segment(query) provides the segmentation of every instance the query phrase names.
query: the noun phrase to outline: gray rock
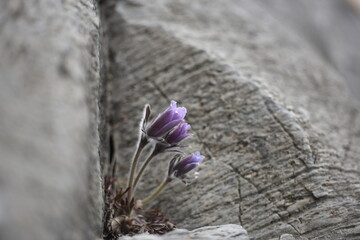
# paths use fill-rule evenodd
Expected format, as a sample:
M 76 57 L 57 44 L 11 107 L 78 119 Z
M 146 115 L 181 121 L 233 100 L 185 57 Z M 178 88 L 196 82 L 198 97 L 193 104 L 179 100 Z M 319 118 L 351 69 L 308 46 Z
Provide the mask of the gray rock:
M 247 240 L 249 239 L 246 231 L 241 226 L 233 224 L 226 224 L 226 225 L 203 227 L 190 231 L 183 229 L 177 229 L 162 236 L 156 235 L 142 234 L 131 237 L 127 236 L 121 237 L 117 240 Z
M 334 0 L 320 0 L 316 1 L 306 0 L 293 1 L 281 0 L 274 0 L 270 1 L 264 0 L 259 4 L 264 4 L 268 12 L 283 23 L 298 33 L 302 38 L 310 43 L 315 51 L 323 57 L 328 63 L 339 71 L 349 85 L 354 97 L 360 100 L 360 52 L 354 51 L 358 46 L 360 39 L 360 15 L 356 15 L 356 10 L 356 6 L 353 6 L 355 9 L 351 9 L 351 3 L 357 1 L 349 0 L 340 1 Z
M 199 171 L 200 175 L 189 187 L 174 183 L 152 204 L 156 207 L 161 207 L 170 219 L 181 228 L 192 229 L 208 225 L 217 225 L 227 223 L 240 224 L 247 230 L 250 238 L 257 239 L 279 238 L 282 234 L 290 234 L 297 238 L 340 239 L 357 239 L 360 233 L 357 227 L 360 214 L 360 190 L 358 148 L 360 141 L 359 107 L 351 102 L 344 80 L 294 32 L 269 14 L 264 6 L 251 0 L 201 1 L 177 0 L 138 1 L 136 5 L 123 1 L 118 3 L 115 11 L 109 13 L 109 47 L 113 57 L 110 86 L 113 126 L 120 172 L 127 169 L 136 139 L 133 135 L 137 130 L 140 111 L 145 103 L 150 103 L 156 112 L 167 106 L 170 99 L 176 100 L 188 108 L 188 118 L 196 135 L 187 143 L 193 147 L 190 151 L 201 150 L 207 157 Z M 167 165 L 166 159 L 157 159 L 157 167 L 150 168 L 143 184 L 139 186 L 139 198 L 143 197 L 162 181 Z
M 296 240 L 294 236 L 291 234 L 283 234 L 280 236 L 280 240 Z
M 96 2 L 92 0 L 1 0 L 0 5 L 0 154 L 0 239 L 50 240 L 55 239 L 101 239 L 103 206 L 101 166 L 105 171 L 109 164 L 108 142 L 110 131 L 114 138 L 119 177 L 126 182 L 126 173 L 135 143 L 140 113 L 145 103 L 151 103 L 155 112 L 166 107 L 171 98 L 189 109 L 187 120 L 192 124 L 194 135 L 188 143 L 193 147 L 190 151 L 200 149 L 207 158 L 199 170 L 200 176 L 188 186 L 173 184 L 151 206 L 160 207 L 177 226 L 189 230 L 177 230 L 166 235 L 167 239 L 206 239 L 211 235 L 220 239 L 247 239 L 246 230 L 250 239 L 358 239 L 360 235 L 360 182 L 359 173 L 360 120 L 359 107 L 351 102 L 344 80 L 300 37 L 290 28 L 270 15 L 264 5 L 252 0 L 229 0 L 223 1 L 201 0 L 151 0 L 103 1 L 101 25 Z M 139 188 L 138 197 L 143 198 L 163 179 L 167 165 L 166 157 L 157 160 L 158 167 L 150 168 Z M 158 236 L 140 235 L 135 239 L 158 238 Z
M 101 236 L 102 226 L 102 195 L 100 171 L 98 122 L 100 122 L 98 101 L 100 97 L 99 76 L 100 65 L 99 56 L 99 19 L 95 2 L 91 0 L 69 0 L 65 1 L 53 0 L 0 0 L 0 76 L 0 152 L 1 156 L 0 167 L 0 239 L 50 240 L 55 239 L 92 239 L 96 236 Z

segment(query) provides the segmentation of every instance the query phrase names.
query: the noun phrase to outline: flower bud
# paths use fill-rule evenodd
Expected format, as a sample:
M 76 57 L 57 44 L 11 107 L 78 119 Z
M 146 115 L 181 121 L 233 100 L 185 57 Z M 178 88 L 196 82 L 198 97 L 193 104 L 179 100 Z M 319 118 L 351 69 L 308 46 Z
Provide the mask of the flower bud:
M 190 124 L 186 123 L 182 123 L 179 125 L 173 130 L 165 137 L 165 142 L 171 145 L 174 145 L 178 143 L 189 136 L 191 136 L 192 135 L 186 132 L 191 128 Z
M 202 162 L 205 157 L 203 156 L 198 152 L 195 153 L 181 160 L 178 159 L 180 158 L 175 158 L 171 161 L 169 166 L 168 177 L 171 178 L 176 178 L 183 179 L 185 178 L 187 173 L 194 169 Z
M 148 136 L 152 138 L 158 138 L 163 136 L 183 121 L 186 114 L 186 108 L 182 107 L 177 107 L 175 101 L 171 101 L 171 102 L 170 106 L 153 121 L 150 123 L 146 130 L 147 136 Z

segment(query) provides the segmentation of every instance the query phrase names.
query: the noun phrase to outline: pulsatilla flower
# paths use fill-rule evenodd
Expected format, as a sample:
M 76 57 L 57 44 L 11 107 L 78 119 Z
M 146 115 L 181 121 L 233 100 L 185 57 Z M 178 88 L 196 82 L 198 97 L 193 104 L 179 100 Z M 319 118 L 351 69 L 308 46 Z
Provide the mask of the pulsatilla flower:
M 168 174 L 168 178 L 172 179 L 175 178 L 182 180 L 186 178 L 186 174 L 197 167 L 203 160 L 205 157 L 203 156 L 198 152 L 195 153 L 179 161 L 179 157 L 175 157 L 175 158 L 171 160 L 169 167 Z
M 171 101 L 170 106 L 153 121 L 147 126 L 146 131 L 147 136 L 148 136 L 152 138 L 158 138 L 163 136 L 183 121 L 187 111 L 186 108 L 182 107 L 177 107 L 175 101 Z
M 178 143 L 184 139 L 192 135 L 192 134 L 186 132 L 191 128 L 190 124 L 186 123 L 182 123 L 179 125 L 173 130 L 165 137 L 165 142 L 171 145 L 174 145 Z
M 176 101 L 171 101 L 170 106 L 163 112 L 154 119 L 150 121 L 152 112 L 149 104 L 145 105 L 142 119 L 140 125 L 138 140 L 135 151 L 132 157 L 127 186 L 126 188 L 119 188 L 116 176 L 116 161 L 112 161 L 112 165 L 108 168 L 108 172 L 105 176 L 105 205 L 106 209 L 104 217 L 105 221 L 104 230 L 104 235 L 106 239 L 114 239 L 121 235 L 128 234 L 132 235 L 136 233 L 143 232 L 162 234 L 174 229 L 173 225 L 157 211 L 143 209 L 143 205 L 151 201 L 163 191 L 165 187 L 176 179 L 186 183 L 187 174 L 201 163 L 205 157 L 198 152 L 184 158 L 182 158 L 183 151 L 179 150 L 187 146 L 181 146 L 180 142 L 191 135 L 187 131 L 192 127 L 184 119 L 187 112 L 186 108 L 182 107 L 177 107 Z M 135 194 L 137 185 L 146 169 L 152 160 L 159 154 L 164 152 L 171 153 L 180 153 L 171 160 L 169 165 L 168 172 L 160 185 L 148 197 L 141 199 L 137 199 Z M 144 159 L 143 151 L 149 143 L 153 150 L 149 152 L 148 156 Z M 113 150 L 114 139 L 110 138 L 110 144 Z M 138 169 L 138 164 L 142 158 L 142 166 Z M 114 157 L 113 151 L 111 151 L 110 158 Z

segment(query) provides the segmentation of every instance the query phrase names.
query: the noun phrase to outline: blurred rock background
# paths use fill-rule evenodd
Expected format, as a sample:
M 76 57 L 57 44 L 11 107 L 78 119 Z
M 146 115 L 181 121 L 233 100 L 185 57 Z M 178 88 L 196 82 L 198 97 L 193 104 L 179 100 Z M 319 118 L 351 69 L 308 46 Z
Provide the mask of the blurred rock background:
M 190 195 L 195 199 L 226 189 L 227 204 L 223 204 L 225 194 L 213 199 L 209 206 L 198 201 L 198 207 L 183 214 L 168 201 L 174 194 L 168 193 L 163 199 L 165 211 L 179 214 L 174 218 L 185 227 L 230 223 L 241 224 L 253 239 L 280 239 L 304 239 L 308 236 L 320 239 L 341 239 L 344 235 L 349 239 L 358 239 L 360 230 L 358 221 L 359 157 L 360 130 L 358 105 L 353 103 L 354 99 L 360 100 L 360 0 L 225 0 L 221 3 L 209 1 L 101 0 L 1 0 L 0 8 L 0 239 L 50 240 L 55 239 L 100 239 L 102 235 L 102 171 L 108 160 L 108 142 L 110 130 L 116 133 L 118 154 L 129 154 L 135 140 L 132 135 L 138 124 L 134 122 L 145 101 L 151 101 L 159 110 L 168 103 L 158 91 L 167 86 L 167 93 L 176 99 L 181 97 L 194 114 L 189 116 L 190 120 L 201 120 L 205 125 L 194 129 L 198 137 L 192 142 L 197 146 L 202 146 L 209 160 L 204 175 L 220 174 L 221 181 L 208 180 L 187 190 L 183 198 Z M 310 160 L 313 171 L 301 180 L 287 174 L 302 170 L 304 160 Z M 291 219 L 290 211 L 306 214 L 305 219 L 316 219 L 310 223 L 303 223 L 300 218 Z M 291 190 L 294 194 L 279 194 L 280 187 Z M 114 124 L 124 123 L 122 132 L 113 128 Z M 213 157 L 206 149 L 206 145 L 217 150 Z M 195 31 L 188 36 L 181 35 L 194 26 Z M 251 197 L 242 201 L 239 190 Z M 172 62 L 176 67 L 169 72 L 167 66 Z M 183 91 L 181 80 L 185 81 L 188 91 Z M 123 158 L 119 158 L 121 167 L 127 165 Z M 200 136 L 207 136 L 210 142 L 203 142 Z M 246 37 L 261 36 L 253 42 Z M 216 119 L 226 122 L 226 126 L 216 123 Z M 233 104 L 230 112 L 225 103 Z M 183 21 L 182 16 L 195 17 Z M 197 188 L 207 190 L 201 195 Z M 190 74 L 200 74 L 191 80 Z M 225 48 L 227 55 L 219 56 Z M 186 65 L 175 65 L 184 60 Z M 186 191 L 179 186 L 175 191 Z M 255 205 L 259 198 L 265 201 Z M 225 167 L 229 161 L 235 164 Z M 214 105 L 205 105 L 212 100 Z M 319 226 L 319 231 L 310 229 Z M 208 9 L 212 3 L 216 8 Z M 251 180 L 246 182 L 242 175 Z M 264 183 L 269 185 L 261 190 Z M 330 214 L 322 217 L 322 212 Z
M 360 6 L 360 0 L 318 0 L 314 1 L 310 0 L 289 1 L 285 0 L 263 0 L 258 4 L 263 4 L 270 14 L 271 14 L 285 25 L 298 33 L 303 39 L 311 44 L 314 50 L 335 68 L 339 71 L 346 81 L 354 97 L 360 102 Z

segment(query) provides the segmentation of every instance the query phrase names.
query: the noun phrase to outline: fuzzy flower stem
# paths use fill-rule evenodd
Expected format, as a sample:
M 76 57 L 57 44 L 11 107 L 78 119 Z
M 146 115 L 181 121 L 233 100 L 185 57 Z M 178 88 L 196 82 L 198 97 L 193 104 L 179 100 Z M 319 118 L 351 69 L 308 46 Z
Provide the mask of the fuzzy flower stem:
M 153 158 L 157 155 L 157 153 L 154 148 L 153 152 L 152 152 L 148 157 L 142 165 L 139 171 L 140 172 L 138 172 L 133 185 L 133 189 L 135 189 L 137 184 L 139 181 L 144 171 Z
M 130 174 L 128 182 L 128 196 L 127 194 L 128 203 L 131 203 L 133 188 L 132 188 L 134 176 L 136 168 L 139 158 L 140 155 L 145 146 L 148 144 L 148 140 L 145 138 L 141 137 L 141 138 L 138 144 L 135 155 L 134 156 L 131 163 Z
M 155 198 L 166 186 L 166 185 L 172 181 L 172 179 L 170 178 L 166 178 L 163 182 L 157 189 L 154 193 L 150 194 L 152 195 L 146 198 L 147 199 L 142 200 L 142 203 L 145 204 L 149 202 Z

